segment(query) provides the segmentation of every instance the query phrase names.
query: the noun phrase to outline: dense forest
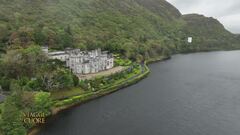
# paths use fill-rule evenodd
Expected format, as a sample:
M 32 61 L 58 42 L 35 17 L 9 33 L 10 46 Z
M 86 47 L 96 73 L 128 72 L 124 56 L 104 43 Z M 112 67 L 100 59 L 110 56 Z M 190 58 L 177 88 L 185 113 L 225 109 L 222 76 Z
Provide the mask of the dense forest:
M 201 51 L 226 50 L 240 49 L 240 36 L 227 31 L 219 21 L 213 18 L 195 14 L 183 15 L 173 6 L 164 0 L 0 0 L 0 91 L 3 91 L 10 95 L 2 106 L 0 103 L 0 134 L 9 135 L 26 135 L 26 130 L 33 125 L 24 125 L 21 120 L 21 115 L 23 111 L 41 111 L 49 113 L 52 102 L 50 98 L 49 92 L 59 90 L 77 87 L 81 84 L 78 79 L 71 71 L 64 67 L 64 63 L 56 60 L 49 60 L 45 54 L 41 51 L 41 46 L 47 46 L 52 50 L 62 50 L 66 48 L 79 48 L 83 50 L 89 50 L 99 48 L 106 50 L 119 55 L 123 59 L 137 62 L 163 56 L 169 56 L 176 53 L 185 53 Z M 187 43 L 187 37 L 193 37 L 193 43 Z M 16 124 L 12 125 L 13 121 Z
M 53 49 L 63 49 L 67 47 L 71 47 L 85 49 L 93 49 L 99 47 L 110 51 L 120 53 L 131 59 L 138 59 L 152 57 L 178 52 L 196 51 L 218 49 L 234 49 L 239 47 L 239 43 L 236 36 L 224 29 L 223 25 L 213 18 L 209 18 L 199 15 L 183 15 L 173 6 L 164 0 L 123 0 L 119 1 L 115 0 L 38 0 L 31 1 L 27 0 L 1 0 L 0 9 L 0 47 L 3 52 L 10 48 L 23 47 L 33 44 L 43 46 L 48 46 Z M 194 45 L 190 47 L 186 46 L 186 38 L 191 35 L 194 39 Z

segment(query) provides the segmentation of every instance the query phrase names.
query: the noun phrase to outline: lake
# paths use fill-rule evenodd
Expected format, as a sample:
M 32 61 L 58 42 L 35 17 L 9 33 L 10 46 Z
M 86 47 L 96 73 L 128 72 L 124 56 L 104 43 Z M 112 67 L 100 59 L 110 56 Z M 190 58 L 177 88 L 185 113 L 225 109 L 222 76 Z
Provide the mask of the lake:
M 52 121 L 47 124 L 38 135 L 240 135 L 240 51 L 223 51 L 221 52 L 195 53 L 195 54 L 176 55 L 170 60 L 149 65 L 151 72 L 149 77 L 135 85 L 129 87 L 107 96 L 95 100 L 61 113 Z
M 5 96 L 0 94 L 0 103 L 1 103 L 5 100 Z

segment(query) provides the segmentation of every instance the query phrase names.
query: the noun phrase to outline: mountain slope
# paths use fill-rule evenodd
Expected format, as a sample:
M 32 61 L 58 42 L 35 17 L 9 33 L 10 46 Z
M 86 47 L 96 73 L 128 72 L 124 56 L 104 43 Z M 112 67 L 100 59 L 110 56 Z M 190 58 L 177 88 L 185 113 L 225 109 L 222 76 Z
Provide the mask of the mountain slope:
M 175 18 L 179 18 L 181 17 L 181 13 L 173 6 L 169 3 L 164 0 L 135 0 L 138 4 L 153 12 L 154 13 L 155 13 L 167 19 L 168 18 L 170 20 L 177 19 Z
M 190 14 L 186 15 L 181 16 L 186 23 L 186 24 L 183 28 L 184 33 L 188 36 L 189 36 L 193 37 L 194 41 L 193 45 L 194 49 L 198 51 L 205 50 L 219 50 L 219 48 L 224 49 L 229 49 L 238 48 L 239 45 L 236 44 L 238 44 L 237 40 L 236 35 L 233 34 L 225 29 L 223 25 L 217 20 L 211 17 L 206 17 L 202 15 L 194 14 Z
M 132 59 L 141 59 L 143 55 L 147 58 L 162 55 L 169 55 L 170 53 L 192 51 L 206 50 L 214 48 L 217 49 L 233 48 L 226 43 L 232 44 L 234 35 L 224 29 L 222 25 L 215 20 L 196 15 L 186 15 L 182 16 L 180 12 L 173 6 L 164 0 L 33 0 L 0 0 L 0 48 L 24 47 L 30 44 L 47 45 L 53 49 L 62 49 L 68 47 L 75 47 L 83 49 L 91 49 L 100 47 L 111 51 L 120 53 Z M 186 38 L 190 35 L 195 37 L 195 41 L 197 47 L 188 47 L 186 44 Z M 216 44 L 222 44 L 217 47 Z M 202 46 L 199 44 L 205 44 Z
M 180 13 L 177 9 L 165 1 L 161 0 L 152 0 L 148 2 L 141 0 L 87 0 L 36 0 L 32 1 L 26 0 L 13 0 L 9 1 L 5 0 L 1 0 L 0 9 L 1 11 L 0 26 L 2 44 L 15 44 L 19 45 L 28 44 L 33 42 L 40 45 L 46 45 L 56 49 L 62 49 L 66 47 L 76 47 L 92 49 L 93 48 L 100 47 L 105 48 L 111 51 L 120 52 L 125 54 L 129 57 L 135 57 L 138 50 L 141 55 L 147 50 L 152 51 L 151 55 L 155 55 L 150 46 L 146 46 L 148 40 L 152 44 L 153 40 L 157 45 L 152 45 L 156 48 L 160 51 L 165 47 L 158 45 L 159 43 L 168 40 L 181 25 L 181 21 L 179 21 Z M 23 38 L 22 35 L 28 36 Z

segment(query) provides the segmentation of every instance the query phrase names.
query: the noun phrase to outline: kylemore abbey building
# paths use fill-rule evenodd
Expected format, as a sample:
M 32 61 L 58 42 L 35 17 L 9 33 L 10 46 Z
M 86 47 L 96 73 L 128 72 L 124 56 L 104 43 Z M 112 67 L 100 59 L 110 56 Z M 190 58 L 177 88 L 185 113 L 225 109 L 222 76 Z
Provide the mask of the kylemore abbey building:
M 66 62 L 66 66 L 71 69 L 71 71 L 75 74 L 86 74 L 95 73 L 113 68 L 114 66 L 114 60 L 113 56 L 106 51 L 101 51 L 101 49 L 98 49 L 90 51 L 82 51 L 79 49 L 67 49 L 64 51 L 62 51 L 48 52 L 48 47 L 42 47 L 43 52 L 45 52 L 51 60 L 52 59 L 57 59 Z

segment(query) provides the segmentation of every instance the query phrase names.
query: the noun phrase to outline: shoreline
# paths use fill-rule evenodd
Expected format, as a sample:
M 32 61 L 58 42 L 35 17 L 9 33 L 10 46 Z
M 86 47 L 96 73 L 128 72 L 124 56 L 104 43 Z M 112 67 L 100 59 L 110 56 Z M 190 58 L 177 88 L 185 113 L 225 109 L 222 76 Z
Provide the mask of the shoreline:
M 145 70 L 144 72 L 140 74 L 132 80 L 124 82 L 125 83 L 119 83 L 118 85 L 108 88 L 107 90 L 99 91 L 88 97 L 88 96 L 83 100 L 81 100 L 75 103 L 69 105 L 65 105 L 60 107 L 57 107 L 52 110 L 52 114 L 46 118 L 46 123 L 42 125 L 37 125 L 29 129 L 29 130 L 27 135 L 37 135 L 41 130 L 49 121 L 54 120 L 54 117 L 60 113 L 81 105 L 83 104 L 94 100 L 108 95 L 112 93 L 116 92 L 122 89 L 135 84 L 147 77 L 150 73 L 150 69 L 148 68 L 148 64 L 150 64 L 171 59 L 171 56 L 168 57 L 164 56 L 159 56 L 161 57 L 152 58 L 145 62 L 144 66 Z
M 151 64 L 159 62 L 168 60 L 172 58 L 172 56 L 162 56 L 158 57 L 152 58 L 146 61 L 147 66 L 149 64 Z

